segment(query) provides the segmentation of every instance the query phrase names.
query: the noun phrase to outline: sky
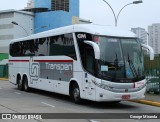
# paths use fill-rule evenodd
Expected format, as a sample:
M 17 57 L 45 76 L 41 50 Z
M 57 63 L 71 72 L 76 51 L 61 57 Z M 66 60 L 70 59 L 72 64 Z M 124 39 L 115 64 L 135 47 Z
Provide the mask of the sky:
M 121 12 L 118 19 L 118 23 L 117 26 L 121 28 L 123 28 L 129 30 L 132 28 L 139 27 L 144 28 L 147 30 L 149 25 L 151 25 L 154 23 L 160 23 L 160 0 L 143 0 L 143 3 L 139 4 L 132 4 L 128 6 L 125 7 Z M 115 26 L 115 23 L 113 14 L 111 10 L 107 4 L 102 0 L 80 0 L 80 18 L 84 19 L 89 20 L 95 24 L 106 25 L 111 26 Z M 0 0 L 0 10 L 14 9 L 16 10 L 23 9 L 27 4 L 28 0 Z M 116 16 L 122 7 L 129 3 L 131 3 L 135 0 L 106 0 L 110 5 L 113 9 Z

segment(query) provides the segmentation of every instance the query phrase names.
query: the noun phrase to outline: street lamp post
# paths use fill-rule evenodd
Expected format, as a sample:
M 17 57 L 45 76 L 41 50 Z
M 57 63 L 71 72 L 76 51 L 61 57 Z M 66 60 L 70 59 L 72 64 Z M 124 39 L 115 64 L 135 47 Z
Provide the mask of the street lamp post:
M 117 20 L 116 15 L 113 9 L 109 3 L 107 1 L 103 0 L 110 8 L 111 9 L 114 16 L 115 22 L 115 26 L 117 26 Z
M 11 23 L 20 27 L 24 30 L 27 35 L 28 37 L 29 35 L 27 31 L 24 27 L 18 24 L 17 22 L 13 21 Z
M 114 11 L 112 7 L 111 6 L 107 1 L 103 0 L 106 4 L 107 2 L 107 4 L 111 9 L 114 15 L 115 21 L 115 26 L 117 26 L 119 16 L 122 10 L 127 6 L 131 5 L 132 4 L 136 4 L 143 3 L 143 1 L 142 0 L 140 1 L 134 1 L 131 3 L 129 3 L 122 7 L 118 13 L 117 16 L 116 16 Z
M 117 23 L 118 21 L 118 18 L 122 10 L 127 6 L 131 5 L 132 4 L 136 4 L 143 3 L 143 1 L 134 1 L 131 3 L 129 3 L 122 7 L 118 14 L 116 19 L 117 19 Z M 116 27 L 117 25 L 117 24 L 116 22 Z

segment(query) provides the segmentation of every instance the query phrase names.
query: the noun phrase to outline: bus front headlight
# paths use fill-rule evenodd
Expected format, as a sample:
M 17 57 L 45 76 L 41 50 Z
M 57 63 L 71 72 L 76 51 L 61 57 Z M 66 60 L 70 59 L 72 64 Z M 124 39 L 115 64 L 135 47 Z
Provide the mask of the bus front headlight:
M 104 81 L 99 82 L 95 81 L 92 81 L 95 85 L 103 89 L 108 90 L 114 88 L 112 87 L 111 87 L 107 85 L 106 85 Z

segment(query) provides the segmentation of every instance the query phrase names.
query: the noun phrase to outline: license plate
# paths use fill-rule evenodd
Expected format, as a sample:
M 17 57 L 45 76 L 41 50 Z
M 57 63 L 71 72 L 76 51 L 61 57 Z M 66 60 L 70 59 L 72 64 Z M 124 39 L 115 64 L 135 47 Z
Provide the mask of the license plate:
M 122 99 L 125 100 L 129 100 L 130 99 L 130 95 L 122 95 Z

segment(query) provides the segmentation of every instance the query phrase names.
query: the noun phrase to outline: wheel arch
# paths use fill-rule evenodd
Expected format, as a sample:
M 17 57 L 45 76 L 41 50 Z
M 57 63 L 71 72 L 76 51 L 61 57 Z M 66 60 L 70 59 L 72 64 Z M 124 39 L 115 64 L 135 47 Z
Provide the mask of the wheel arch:
M 22 82 L 24 82 L 24 80 L 26 77 L 29 83 L 29 79 L 27 78 L 29 78 L 27 74 L 23 74 L 22 78 Z
M 70 96 L 72 92 L 72 88 L 74 84 L 77 84 L 81 90 L 81 86 L 77 79 L 72 79 L 70 80 L 69 89 L 69 94 Z M 81 96 L 81 91 L 80 94 Z
M 23 74 L 22 80 L 24 80 L 24 78 L 27 78 L 28 80 L 28 76 L 25 74 Z
M 16 83 L 17 85 L 19 80 L 18 79 L 19 77 L 21 81 L 22 79 L 21 74 L 19 73 L 17 73 L 16 79 Z

